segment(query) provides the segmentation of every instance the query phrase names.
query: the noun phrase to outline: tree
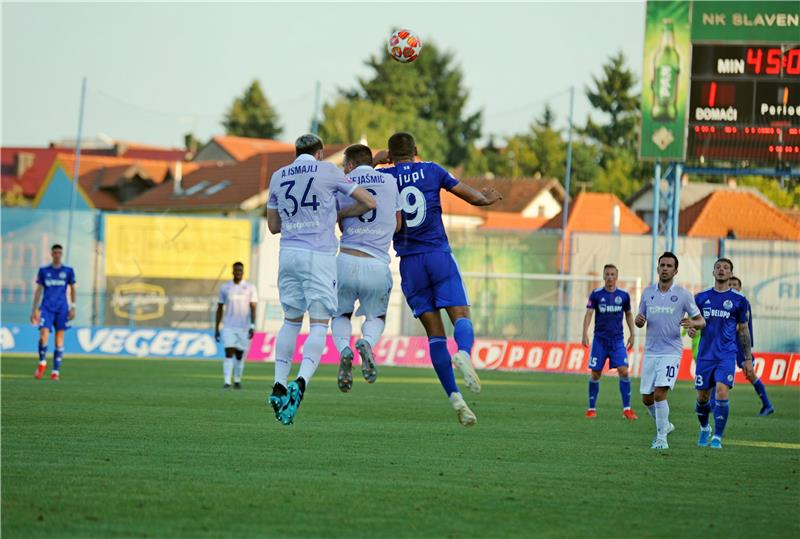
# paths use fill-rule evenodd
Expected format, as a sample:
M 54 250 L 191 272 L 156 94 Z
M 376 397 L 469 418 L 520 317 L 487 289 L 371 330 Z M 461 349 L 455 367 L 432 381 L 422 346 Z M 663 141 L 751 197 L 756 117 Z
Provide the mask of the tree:
M 632 71 L 625 66 L 625 57 L 621 51 L 611 57 L 603 67 L 603 77 L 593 76 L 593 88 L 586 88 L 586 94 L 592 106 L 608 117 L 607 123 L 601 124 L 595 123 L 590 114 L 583 132 L 586 136 L 596 141 L 604 148 L 622 148 L 635 155 L 637 151 L 638 129 L 640 118 L 640 95 L 634 93 L 634 87 L 637 81 Z
M 278 115 L 266 98 L 258 81 L 254 80 L 246 90 L 242 96 L 235 99 L 226 114 L 223 122 L 227 135 L 261 138 L 275 138 L 280 135 L 283 129 L 279 124 Z
M 348 100 L 343 98 L 331 104 L 326 104 L 323 108 L 324 119 L 320 126 L 320 135 L 326 143 L 339 143 L 348 144 L 366 138 L 367 143 L 377 148 L 384 148 L 388 139 L 393 133 L 403 130 L 414 133 L 420 155 L 424 160 L 443 161 L 447 150 L 447 142 L 433 123 L 422 119 L 409 112 L 396 112 L 381 105 L 364 100 Z
M 612 193 L 623 199 L 627 198 L 641 187 L 643 183 L 642 179 L 636 177 L 634 173 L 636 166 L 636 158 L 628 151 L 619 147 L 618 149 L 613 149 L 606 154 L 606 161 L 603 167 L 598 172 L 593 188 L 598 191 Z
M 412 115 L 432 123 L 440 133 L 447 144 L 444 164 L 454 166 L 464 163 L 471 146 L 481 133 L 481 111 L 469 114 L 464 111 L 469 94 L 463 83 L 463 75 L 459 66 L 454 65 L 453 53 L 440 51 L 433 43 L 427 41 L 424 51 L 417 60 L 410 64 L 401 64 L 393 60 L 382 50 L 378 56 L 373 56 L 365 62 L 372 72 L 371 77 L 359 79 L 357 89 L 342 92 L 350 100 L 365 100 L 382 106 L 395 113 Z
M 793 189 L 788 188 L 784 189 L 776 179 L 759 176 L 744 176 L 739 179 L 738 184 L 742 186 L 750 186 L 756 188 L 776 206 L 780 208 L 791 208 L 800 205 L 800 184 L 796 185 Z

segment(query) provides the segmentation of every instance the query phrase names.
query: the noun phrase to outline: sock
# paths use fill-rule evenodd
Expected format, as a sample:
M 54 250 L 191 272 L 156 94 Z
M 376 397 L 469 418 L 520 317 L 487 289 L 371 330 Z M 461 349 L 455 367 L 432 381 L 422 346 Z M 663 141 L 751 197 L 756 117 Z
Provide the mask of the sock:
M 764 407 L 768 408 L 772 406 L 770 401 L 767 395 L 767 392 L 765 387 L 761 380 L 757 378 L 753 384 L 754 389 L 760 398 Z
M 234 382 L 240 383 L 241 381 L 245 363 L 245 360 L 243 359 L 236 358 L 233 368 L 233 376 Z
M 52 373 L 59 373 L 62 360 L 63 359 L 64 349 L 63 347 L 56 347 L 54 351 L 53 360 L 53 366 Z
M 325 346 L 328 324 L 312 323 L 310 327 L 309 335 L 303 347 L 303 357 L 299 372 L 298 377 L 303 379 L 307 385 L 314 374 L 318 366 Z
M 712 408 L 710 402 L 708 401 L 704 403 L 697 401 L 696 406 L 696 414 L 700 423 L 701 427 L 705 429 L 709 426 L 709 416 Z
M 712 388 L 711 391 L 709 403 L 711 409 L 713 410 L 715 407 L 716 398 L 715 396 L 716 392 L 715 388 Z
M 46 343 L 44 344 L 39 343 L 38 351 L 39 355 L 39 364 L 42 365 L 46 365 L 47 345 Z
M 725 400 L 717 400 L 714 412 L 715 425 L 714 428 L 714 436 L 722 438 L 726 425 L 729 413 L 729 402 L 726 398 Z
M 331 326 L 334 344 L 341 355 L 343 349 L 350 346 L 352 330 L 352 323 L 350 318 L 344 316 L 340 316 L 333 319 Z
M 621 395 L 623 408 L 628 409 L 630 408 L 631 400 L 631 383 L 629 378 L 619 378 L 619 390 Z
M 589 383 L 589 402 L 588 409 L 593 410 L 596 408 L 596 402 L 598 397 L 600 385 L 600 380 L 594 380 L 590 378 Z
M 654 405 L 655 407 L 655 415 L 657 431 L 657 437 L 661 439 L 666 439 L 669 423 L 669 407 L 667 399 L 662 401 L 656 401 Z
M 302 326 L 302 322 L 293 322 L 285 321 L 277 334 L 275 348 L 275 369 L 274 382 L 286 387 L 289 374 L 291 370 L 292 360 L 296 347 L 297 336 Z
M 368 320 L 363 324 L 362 329 L 363 338 L 369 343 L 372 348 L 375 347 L 385 328 L 385 321 L 379 318 Z
M 460 393 L 455 380 L 451 357 L 447 349 L 446 337 L 429 337 L 429 349 L 433 366 L 442 386 L 448 397 L 453 393 Z
M 646 407 L 651 418 L 653 418 L 655 421 L 656 416 L 655 409 L 655 404 L 650 404 L 652 405 L 646 405 Z
M 454 324 L 454 337 L 459 351 L 463 351 L 470 354 L 475 340 L 473 325 L 469 318 L 458 318 Z
M 226 356 L 223 361 L 223 365 L 224 383 L 229 385 L 231 384 L 231 380 L 233 368 L 233 364 L 234 358 Z

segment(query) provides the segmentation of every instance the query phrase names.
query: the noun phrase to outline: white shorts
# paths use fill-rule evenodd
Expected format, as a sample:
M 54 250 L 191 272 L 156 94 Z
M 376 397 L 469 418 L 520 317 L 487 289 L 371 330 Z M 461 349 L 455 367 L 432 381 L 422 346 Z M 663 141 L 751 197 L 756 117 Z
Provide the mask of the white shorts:
M 393 284 L 391 272 L 386 263 L 373 257 L 361 257 L 340 253 L 337 258 L 338 274 L 338 301 L 337 316 L 354 311 L 355 300 L 360 301 L 356 316 L 365 316 L 367 320 L 386 315 L 390 294 Z
M 279 259 L 279 269 L 278 280 L 279 296 L 286 318 L 291 319 L 299 318 L 308 312 L 312 319 L 329 319 L 335 314 L 337 306 L 337 263 L 335 254 L 324 254 L 302 249 L 281 248 Z
M 244 351 L 248 350 L 249 346 L 248 329 L 240 328 L 226 328 L 224 327 L 221 332 L 221 340 L 224 348 L 233 348 Z
M 642 365 L 640 387 L 640 393 L 644 395 L 648 395 L 653 393 L 656 387 L 666 387 L 673 388 L 678 375 L 681 360 L 681 356 L 677 355 L 649 355 L 645 353 Z

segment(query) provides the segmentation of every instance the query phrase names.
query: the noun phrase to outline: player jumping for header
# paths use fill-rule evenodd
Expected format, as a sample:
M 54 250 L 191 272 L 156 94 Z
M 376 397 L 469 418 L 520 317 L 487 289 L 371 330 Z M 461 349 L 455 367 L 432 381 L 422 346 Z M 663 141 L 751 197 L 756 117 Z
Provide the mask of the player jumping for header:
M 471 360 L 474 332 L 470 316 L 468 296 L 456 261 L 452 254 L 441 216 L 440 190 L 445 189 L 474 206 L 488 206 L 503 198 L 494 188 L 485 188 L 480 192 L 459 181 L 438 164 L 431 162 L 416 162 L 417 148 L 412 134 L 399 131 L 388 139 L 388 156 L 376 156 L 376 161 L 393 163 L 392 167 L 381 169 L 396 178 L 403 210 L 404 224 L 394 238 L 394 248 L 400 259 L 401 287 L 414 316 L 420 319 L 427 333 L 431 358 L 435 371 L 462 425 L 469 426 L 476 424 L 476 417 L 463 398 L 455 381 L 453 363 L 460 369 L 470 390 L 478 393 L 482 387 Z M 440 309 L 445 309 L 453 324 L 458 351 L 451 360 L 447 347 L 445 332 Z
M 591 377 L 589 383 L 589 403 L 586 416 L 590 418 L 596 417 L 596 403 L 599 393 L 600 379 L 607 359 L 610 369 L 617 369 L 619 377 L 619 390 L 622 398 L 623 416 L 629 420 L 639 419 L 631 408 L 630 400 L 631 392 L 631 384 L 628 374 L 627 352 L 622 321 L 624 317 L 629 329 L 629 338 L 627 342 L 627 349 L 632 349 L 634 342 L 634 323 L 631 311 L 630 296 L 627 291 L 617 288 L 618 270 L 613 264 L 606 264 L 603 269 L 604 287 L 595 289 L 589 296 L 586 313 L 584 318 L 582 342 L 585 347 L 592 347 L 588 366 L 591 371 Z M 597 312 L 594 330 L 594 337 L 590 344 L 588 331 L 594 312 Z
M 68 327 L 68 321 L 75 318 L 76 285 L 75 276 L 73 268 L 62 265 L 63 247 L 56 243 L 51 249 L 52 264 L 39 268 L 36 280 L 37 286 L 34 296 L 31 318 L 31 322 L 39 327 L 40 334 L 38 351 L 39 357 L 39 363 L 34 378 L 41 379 L 46 369 L 46 357 L 50 331 L 55 328 L 55 347 L 53 357 L 53 366 L 50 379 L 59 380 L 60 376 L 60 368 L 64 352 L 64 339 L 65 331 Z
M 344 154 L 344 171 L 355 184 L 363 187 L 375 197 L 377 207 L 363 215 L 344 219 L 340 224 L 342 231 L 340 242 L 340 252 L 337 258 L 338 282 L 338 307 L 336 316 L 331 323 L 334 342 L 340 354 L 340 361 L 337 381 L 339 389 L 348 393 L 352 387 L 352 365 L 354 354 L 351 347 L 352 327 L 351 321 L 356 300 L 360 303 L 357 315 L 366 317 L 362 327 L 363 338 L 356 340 L 355 346 L 361 358 L 362 374 L 368 383 L 374 383 L 378 374 L 372 351 L 384 329 L 389 297 L 393 284 L 389 265 L 390 259 L 388 254 L 393 234 L 399 230 L 402 220 L 399 194 L 394 177 L 372 168 L 373 153 L 366 145 L 356 144 L 346 148 Z M 340 193 L 337 197 L 340 209 L 347 209 L 354 200 Z
M 338 244 L 335 234 L 337 220 L 336 193 L 351 197 L 357 202 L 338 214 L 340 218 L 362 215 L 376 207 L 374 198 L 363 188 L 356 185 L 331 163 L 323 161 L 323 143 L 316 135 L 306 134 L 295 140 L 297 160 L 273 173 L 269 187 L 269 197 L 266 212 L 269 231 L 274 234 L 281 234 L 279 258 L 278 288 L 285 319 L 277 335 L 275 347 L 275 382 L 268 401 L 275 413 L 275 417 L 285 425 L 292 424 L 311 378 L 317 369 L 325 344 L 329 319 L 337 312 L 337 263 L 336 256 Z M 298 334 L 307 311 L 310 319 L 310 331 L 303 348 L 302 362 L 296 379 L 287 385 Z

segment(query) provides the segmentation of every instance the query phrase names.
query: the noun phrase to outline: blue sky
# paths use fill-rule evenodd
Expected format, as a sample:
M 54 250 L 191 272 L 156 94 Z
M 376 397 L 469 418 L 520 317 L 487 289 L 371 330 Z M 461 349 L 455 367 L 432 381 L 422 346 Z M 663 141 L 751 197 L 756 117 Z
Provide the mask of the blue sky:
M 223 131 L 219 120 L 230 103 L 253 79 L 259 79 L 286 128 L 281 138 L 291 140 L 308 129 L 313 109 L 315 81 L 321 81 L 323 102 L 333 100 L 338 88 L 354 86 L 358 77 L 369 75 L 363 63 L 371 54 L 381 53 L 393 26 L 413 28 L 422 38 L 454 52 L 470 92 L 469 110 L 484 110 L 484 134 L 503 136 L 524 130 L 548 101 L 564 124 L 569 106 L 567 88 L 576 86 L 576 121 L 583 124 L 590 109 L 583 91 L 611 53 L 622 50 L 636 76 L 641 75 L 645 4 L 641 2 L 479 3 L 263 3 L 222 4 L 218 3 L 2 3 L 2 144 L 7 145 L 46 145 L 49 141 L 76 136 L 81 76 L 89 78 L 84 136 L 104 133 L 118 139 L 181 147 L 184 133 L 192 131 L 202 140 Z

